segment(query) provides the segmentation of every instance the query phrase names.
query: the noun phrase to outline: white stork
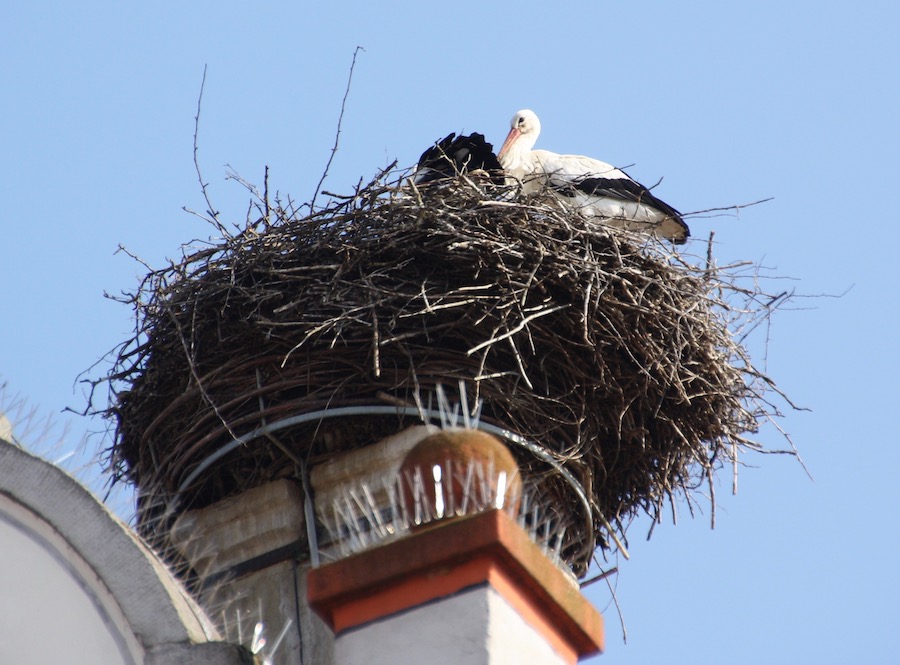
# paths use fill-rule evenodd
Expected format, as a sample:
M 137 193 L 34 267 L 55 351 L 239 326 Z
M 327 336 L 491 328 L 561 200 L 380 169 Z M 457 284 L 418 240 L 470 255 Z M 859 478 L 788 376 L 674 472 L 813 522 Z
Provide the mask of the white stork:
M 511 122 L 511 129 L 498 155 L 499 161 L 509 175 L 521 182 L 524 193 L 531 193 L 547 187 L 559 198 L 577 207 L 586 215 L 600 218 L 612 225 L 649 232 L 681 244 L 689 237 L 689 230 L 679 212 L 651 194 L 648 189 L 632 179 L 623 171 L 599 160 L 577 155 L 563 155 L 543 150 L 533 150 L 541 129 L 540 121 L 533 111 L 526 109 L 516 113 Z

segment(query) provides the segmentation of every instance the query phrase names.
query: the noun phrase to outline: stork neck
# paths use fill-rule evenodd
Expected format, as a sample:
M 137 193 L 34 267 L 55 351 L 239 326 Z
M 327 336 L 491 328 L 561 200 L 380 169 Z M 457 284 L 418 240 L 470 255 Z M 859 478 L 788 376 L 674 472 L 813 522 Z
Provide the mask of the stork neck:
M 529 161 L 531 149 L 534 143 L 531 137 L 521 136 L 498 158 L 504 169 L 511 172 L 524 170 Z

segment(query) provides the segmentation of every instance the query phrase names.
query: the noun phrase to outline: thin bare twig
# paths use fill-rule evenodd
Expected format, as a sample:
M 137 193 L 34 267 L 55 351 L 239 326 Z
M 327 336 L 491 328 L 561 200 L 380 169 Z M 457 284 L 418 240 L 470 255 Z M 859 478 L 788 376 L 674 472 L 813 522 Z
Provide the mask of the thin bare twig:
M 763 199 L 744 204 L 739 204 L 730 206 L 709 208 L 707 209 L 689 212 L 682 215 L 685 217 L 710 217 L 713 215 L 707 215 L 707 213 L 732 211 L 738 212 L 742 209 L 768 202 L 774 199 L 774 197 L 769 197 Z
M 622 636 L 623 644 L 627 642 L 627 629 L 623 613 L 617 597 L 616 590 L 610 581 L 610 577 L 603 578 L 606 582 L 615 606 L 622 630 Z
M 219 232 L 225 237 L 229 236 L 228 232 L 219 220 L 218 213 L 210 200 L 207 188 L 208 184 L 204 180 L 199 163 L 198 150 L 199 122 L 200 122 L 201 104 L 205 85 L 207 70 L 207 65 L 204 65 L 203 75 L 197 102 L 197 111 L 194 119 L 195 123 L 193 139 L 193 160 L 196 172 L 203 196 L 207 205 L 207 211 L 208 217 L 203 218 L 214 224 Z M 186 208 L 184 209 L 188 212 L 193 212 Z
M 339 146 L 339 141 L 346 104 L 349 94 L 356 61 L 358 52 L 364 49 L 360 46 L 356 46 L 353 53 L 352 60 L 344 93 L 337 125 L 334 144 L 324 170 L 318 182 L 314 193 L 311 199 L 309 207 L 311 212 L 315 212 L 315 203 L 324 181 L 327 177 L 329 170 Z
M 583 589 L 600 581 L 604 580 L 608 577 L 617 573 L 618 573 L 618 568 L 619 567 L 615 566 L 605 571 L 602 571 L 601 573 L 593 577 L 587 579 L 580 583 L 579 587 Z

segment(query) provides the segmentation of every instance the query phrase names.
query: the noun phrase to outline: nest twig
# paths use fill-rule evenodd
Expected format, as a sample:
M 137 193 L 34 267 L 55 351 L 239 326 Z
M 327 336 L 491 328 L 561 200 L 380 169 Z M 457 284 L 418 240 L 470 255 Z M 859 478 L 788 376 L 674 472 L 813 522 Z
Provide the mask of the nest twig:
M 582 529 L 568 551 L 572 568 L 583 574 L 596 538 L 604 546 L 609 527 L 622 536 L 633 516 L 643 511 L 658 521 L 672 497 L 703 492 L 721 466 L 733 467 L 743 452 L 762 448 L 749 438 L 762 420 L 779 415 L 771 400 L 775 385 L 755 368 L 735 333 L 769 315 L 770 305 L 745 265 L 717 268 L 712 260 L 692 262 L 656 240 L 599 225 L 550 197 L 517 201 L 502 187 L 465 177 L 420 189 L 381 178 L 307 215 L 267 199 L 255 207 L 260 214 L 240 233 L 206 247 L 186 251 L 182 259 L 147 275 L 137 292 L 127 299 L 136 310 L 136 335 L 122 346 L 108 378 L 117 392 L 106 413 L 117 425 L 110 458 L 114 473 L 164 502 L 178 494 L 184 506 L 204 505 L 270 479 L 292 474 L 297 457 L 311 461 L 376 441 L 412 419 L 401 415 L 327 420 L 279 432 L 277 446 L 263 436 L 211 466 L 185 490 L 180 483 L 215 450 L 263 424 L 301 413 L 342 406 L 393 403 L 411 404 L 438 385 L 465 382 L 470 403 L 483 400 L 482 418 L 537 442 L 582 483 L 593 505 L 593 531 Z M 521 450 L 515 450 L 528 474 L 541 478 L 564 510 L 582 510 L 553 470 Z M 149 501 L 141 520 L 153 521 Z

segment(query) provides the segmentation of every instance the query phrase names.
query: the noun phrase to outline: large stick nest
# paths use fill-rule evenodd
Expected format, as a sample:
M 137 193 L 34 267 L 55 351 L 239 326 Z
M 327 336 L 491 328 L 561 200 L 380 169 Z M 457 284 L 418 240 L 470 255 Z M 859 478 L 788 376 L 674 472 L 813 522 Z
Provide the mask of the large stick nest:
M 658 240 L 590 222 L 552 197 L 512 201 L 500 188 L 463 179 L 421 189 L 378 180 L 310 215 L 258 200 L 259 216 L 238 234 L 204 247 L 186 249 L 182 259 L 148 275 L 130 301 L 136 309 L 136 336 L 122 346 L 108 378 L 117 392 L 107 412 L 117 425 L 110 460 L 117 477 L 138 484 L 144 500 L 142 519 L 151 523 L 155 507 L 179 498 L 179 508 L 205 505 L 271 479 L 296 474 L 298 459 L 312 464 L 338 452 L 367 445 L 415 420 L 406 414 L 323 419 L 254 439 L 213 463 L 187 487 L 181 486 L 192 471 L 233 439 L 290 416 L 351 405 L 422 404 L 440 383 L 454 388 L 464 380 L 470 405 L 483 401 L 482 421 L 500 425 L 536 443 L 580 481 L 593 505 L 589 516 L 555 469 L 524 449 L 513 447 L 528 475 L 539 478 L 578 525 L 569 561 L 582 574 L 597 541 L 604 546 L 610 528 L 621 536 L 634 515 L 644 511 L 657 521 L 669 500 L 712 490 L 713 473 L 723 465 L 730 469 L 743 450 L 760 448 L 746 437 L 776 411 L 764 398 L 773 385 L 754 369 L 734 332 L 768 313 L 756 286 L 738 287 L 744 268 L 716 268 L 708 259 L 689 261 Z

